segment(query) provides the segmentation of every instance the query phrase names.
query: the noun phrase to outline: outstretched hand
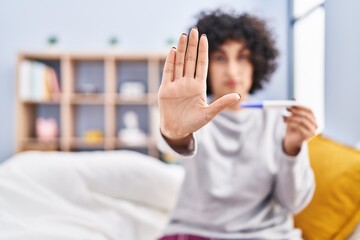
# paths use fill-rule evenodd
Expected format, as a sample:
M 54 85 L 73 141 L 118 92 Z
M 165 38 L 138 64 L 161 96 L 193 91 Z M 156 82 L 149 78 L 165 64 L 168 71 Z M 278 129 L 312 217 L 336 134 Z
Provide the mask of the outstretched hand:
M 206 97 L 206 82 L 208 67 L 208 43 L 206 35 L 202 35 L 199 41 L 199 34 L 197 29 L 193 28 L 190 32 L 189 38 L 186 34 L 181 34 L 177 48 L 172 48 L 167 56 L 164 68 L 161 85 L 158 94 L 158 98 L 160 114 L 160 128 L 163 135 L 169 139 L 173 140 L 184 139 L 202 127 L 215 117 L 216 115 L 229 106 L 239 101 L 240 95 L 236 93 L 228 94 L 218 99 L 210 105 L 207 104 Z

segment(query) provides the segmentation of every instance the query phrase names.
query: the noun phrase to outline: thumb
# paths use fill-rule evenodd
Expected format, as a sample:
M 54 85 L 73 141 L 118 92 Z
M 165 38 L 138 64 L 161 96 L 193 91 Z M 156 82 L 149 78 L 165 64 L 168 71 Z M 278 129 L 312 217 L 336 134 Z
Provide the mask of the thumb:
M 241 99 L 241 95 L 237 93 L 232 93 L 230 94 L 224 95 L 224 96 L 218 99 L 211 104 L 209 106 L 207 110 L 206 117 L 208 121 L 209 121 L 226 108 L 233 104 L 234 104 L 240 100 Z

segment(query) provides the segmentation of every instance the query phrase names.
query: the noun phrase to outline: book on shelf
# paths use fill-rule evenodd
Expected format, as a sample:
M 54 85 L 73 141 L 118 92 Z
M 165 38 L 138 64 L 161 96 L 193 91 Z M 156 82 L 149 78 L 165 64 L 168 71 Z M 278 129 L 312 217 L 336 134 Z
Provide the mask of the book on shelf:
M 44 63 L 37 61 L 24 60 L 20 65 L 19 88 L 20 99 L 27 101 L 59 101 L 60 99 L 61 92 L 59 84 L 59 81 L 54 69 L 48 66 Z

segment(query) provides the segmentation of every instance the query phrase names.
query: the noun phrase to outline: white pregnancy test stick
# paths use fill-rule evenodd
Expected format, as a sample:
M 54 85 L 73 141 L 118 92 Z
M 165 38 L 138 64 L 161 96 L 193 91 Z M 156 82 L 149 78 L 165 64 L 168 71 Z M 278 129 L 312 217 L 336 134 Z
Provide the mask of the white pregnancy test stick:
M 259 102 L 241 103 L 240 106 L 242 108 L 265 108 L 263 109 L 270 108 L 281 108 L 294 106 L 299 104 L 296 101 L 292 100 L 267 100 L 265 101 Z

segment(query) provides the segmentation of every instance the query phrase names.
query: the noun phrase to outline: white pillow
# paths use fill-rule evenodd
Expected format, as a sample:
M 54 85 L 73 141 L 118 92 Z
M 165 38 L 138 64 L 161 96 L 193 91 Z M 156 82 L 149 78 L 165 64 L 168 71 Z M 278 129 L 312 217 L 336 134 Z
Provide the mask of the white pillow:
M 184 174 L 182 167 L 175 165 L 169 165 L 164 163 L 153 157 L 142 154 L 137 152 L 124 150 L 119 151 L 93 152 L 27 152 L 16 155 L 14 157 L 3 164 L 2 169 L 6 168 L 17 172 L 22 171 L 34 179 L 63 194 L 68 194 L 68 198 L 74 198 L 77 193 L 68 188 L 73 181 L 76 184 L 83 184 L 76 179 L 81 179 L 86 185 L 89 190 L 110 196 L 110 197 L 133 201 L 168 211 L 174 207 Z M 61 184 L 67 181 L 67 184 Z
M 88 159 L 87 164 L 81 168 L 81 173 L 91 190 L 111 196 L 115 198 L 120 198 L 147 204 L 151 206 L 166 210 L 170 210 L 174 207 L 183 177 L 183 169 L 178 166 L 166 164 L 152 157 L 132 151 L 120 151 L 116 152 L 108 153 L 99 161 L 98 157 L 94 156 Z

